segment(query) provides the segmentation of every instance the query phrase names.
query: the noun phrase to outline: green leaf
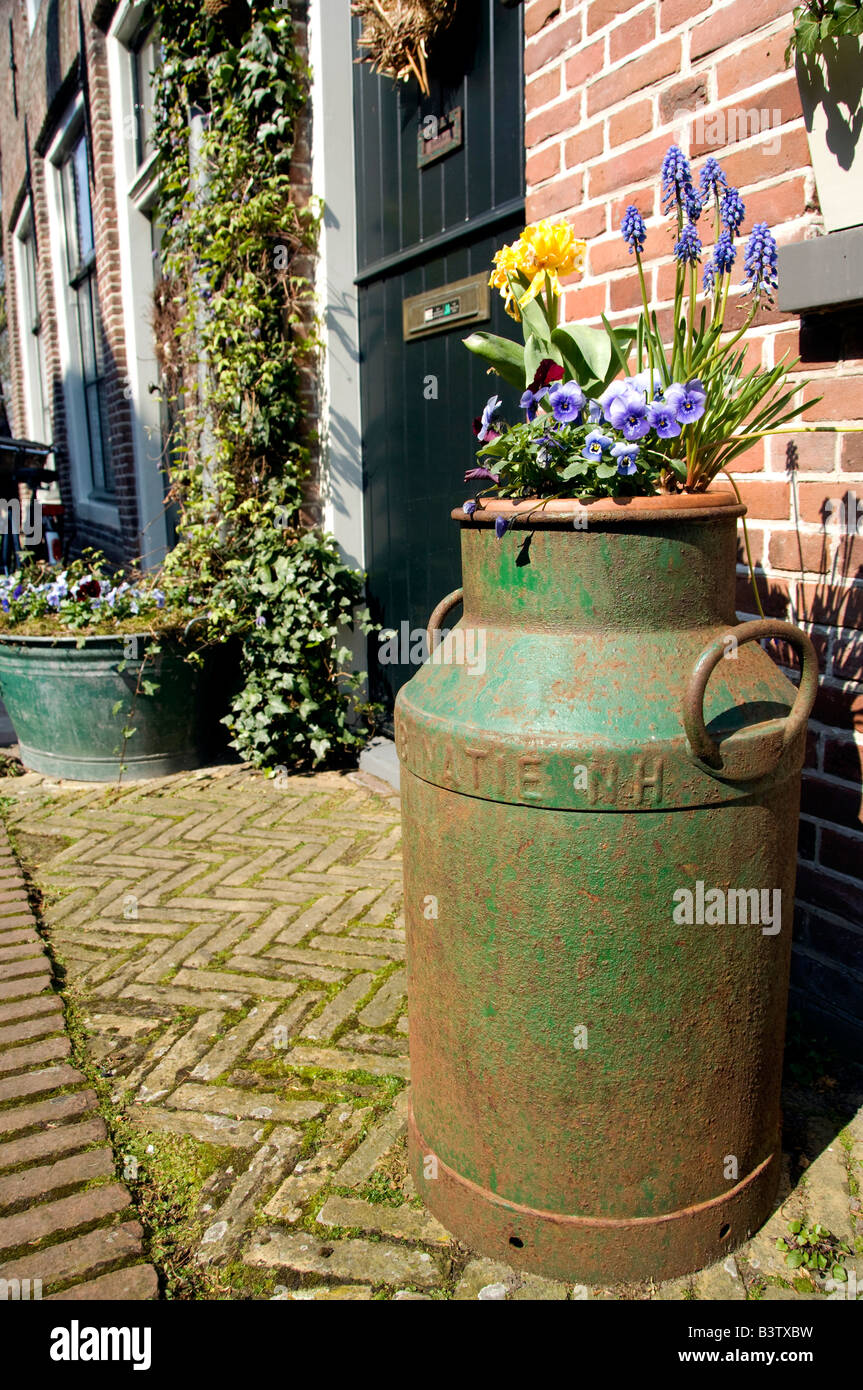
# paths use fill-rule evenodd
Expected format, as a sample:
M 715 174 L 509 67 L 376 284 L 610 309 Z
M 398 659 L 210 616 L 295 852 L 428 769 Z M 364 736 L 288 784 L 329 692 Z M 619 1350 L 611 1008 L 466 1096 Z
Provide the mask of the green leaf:
M 551 336 L 552 341 L 564 355 L 568 363 L 576 364 L 576 379 L 582 385 L 589 376 L 599 381 L 603 379 L 612 359 L 612 345 L 608 332 L 596 328 L 578 324 L 555 329 Z
M 628 373 L 627 355 L 629 346 L 637 331 L 633 327 L 628 342 L 624 337 L 619 337 L 621 330 L 612 327 L 603 313 L 602 319 L 611 344 L 612 354 L 619 370 L 626 374 Z
M 123 707 L 124 701 L 118 700 L 112 707 L 112 717 L 116 717 L 121 711 Z
M 533 380 L 542 361 L 551 360 L 561 367 L 565 366 L 563 359 L 559 350 L 547 341 L 540 340 L 534 333 L 529 333 L 526 339 L 524 350 L 524 376 L 526 385 Z
M 790 1221 L 788 1229 L 793 1234 L 799 1234 L 802 1229 L 802 1221 Z
M 799 1268 L 803 1263 L 804 1257 L 802 1253 L 798 1251 L 787 1254 L 785 1260 L 787 1266 L 792 1269 Z
M 568 465 L 561 474 L 561 478 L 565 481 L 569 481 L 577 477 L 584 477 L 588 470 L 588 465 L 587 460 L 576 460 Z
M 831 1273 L 833 1279 L 842 1283 L 847 1282 L 848 1278 L 847 1272 L 841 1264 L 836 1263 L 832 1266 Z
M 525 350 L 522 345 L 494 334 L 479 331 L 473 333 L 463 340 L 464 344 L 471 352 L 487 361 L 493 370 L 510 385 L 521 391 L 525 390 Z
M 523 330 L 526 341 L 529 334 L 534 334 L 545 346 L 545 356 L 550 355 L 551 334 L 545 312 L 541 302 L 538 297 L 520 308 Z

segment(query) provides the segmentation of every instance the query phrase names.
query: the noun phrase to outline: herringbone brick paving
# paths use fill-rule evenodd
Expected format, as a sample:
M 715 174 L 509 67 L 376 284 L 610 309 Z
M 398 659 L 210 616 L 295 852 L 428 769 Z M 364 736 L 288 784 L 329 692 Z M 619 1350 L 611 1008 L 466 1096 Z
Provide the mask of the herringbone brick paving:
M 232 766 L 112 790 L 47 782 L 34 774 L 4 780 L 10 829 L 41 893 L 45 926 L 71 995 L 85 1010 L 89 1052 L 133 1135 L 177 1137 L 207 1158 L 188 1258 L 201 1273 L 198 1296 L 310 1298 L 546 1298 L 634 1296 L 630 1290 L 573 1290 L 475 1257 L 457 1245 L 417 1201 L 404 1165 L 404 1138 L 408 1068 L 398 798 L 355 773 L 266 778 Z M 847 1167 L 863 1159 L 863 1131 L 859 1114 L 844 1133 L 845 1149 L 824 1130 L 823 1154 L 809 1165 L 806 1191 L 788 1181 L 788 1201 L 810 1212 L 830 1209 L 831 1228 L 853 1240 L 857 1213 Z M 636 1297 L 742 1297 L 783 1273 L 774 1249 L 779 1228 L 754 1240 L 737 1261 Z M 62 1070 L 62 1052 L 30 1012 L 14 1042 L 37 1065 Z M 78 1145 L 95 1142 L 82 1114 L 73 1107 L 64 1124 Z M 6 1191 L 20 1212 L 33 1192 L 24 1174 L 5 1190 L 0 1172 L 0 1204 Z M 45 1197 L 44 1220 L 58 1229 L 78 1215 Z M 149 1144 L 127 1157 L 129 1188 L 135 1197 L 139 1161 L 146 1167 Z M 804 1123 L 817 1125 L 819 1104 L 803 1098 Z M 129 1235 L 120 1207 L 100 1219 Z M 768 1285 L 764 1296 L 806 1296 Z M 88 1159 L 97 1174 L 107 1173 L 105 1157 Z M 6 962 L 0 953 L 0 1010 Z M 117 1184 L 91 1191 L 121 1193 Z M 69 1171 L 58 1167 L 53 1186 Z M 76 1100 L 66 1086 L 61 1101 Z

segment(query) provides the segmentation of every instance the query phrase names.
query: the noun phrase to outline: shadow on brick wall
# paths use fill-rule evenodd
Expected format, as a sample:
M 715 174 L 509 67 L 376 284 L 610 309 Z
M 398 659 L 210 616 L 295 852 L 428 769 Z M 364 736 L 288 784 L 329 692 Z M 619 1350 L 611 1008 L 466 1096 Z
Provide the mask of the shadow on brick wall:
M 819 658 L 819 689 L 810 724 L 802 785 L 792 980 L 792 1006 L 804 1020 L 863 1060 L 863 837 L 861 819 L 863 800 L 863 749 L 853 740 L 863 709 L 863 590 L 851 584 L 863 577 L 863 566 L 855 565 L 856 498 L 849 488 L 845 503 L 851 523 L 844 527 L 834 498 L 822 506 L 819 564 L 813 566 L 810 553 L 804 569 L 804 540 L 795 527 L 801 568 L 785 577 L 767 576 L 760 565 L 755 566 L 756 587 L 765 615 L 800 624 L 810 634 Z M 748 573 L 740 577 L 737 602 L 741 617 L 758 616 Z M 773 655 L 796 683 L 798 662 L 786 643 L 769 643 Z M 793 479 L 796 462 L 791 445 L 788 462 Z M 738 547 L 738 564 L 746 566 L 742 540 Z M 812 531 L 805 538 L 811 546 Z

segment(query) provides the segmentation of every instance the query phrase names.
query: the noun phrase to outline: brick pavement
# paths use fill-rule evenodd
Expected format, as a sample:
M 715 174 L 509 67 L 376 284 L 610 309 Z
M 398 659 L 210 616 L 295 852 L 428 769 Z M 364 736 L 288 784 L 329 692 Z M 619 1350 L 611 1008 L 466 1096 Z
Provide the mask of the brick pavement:
M 83 1299 L 150 1299 L 157 1293 L 157 1273 L 142 1257 L 142 1229 L 136 1218 L 128 1188 L 116 1181 L 114 1157 L 95 1097 L 83 1073 L 70 1063 L 71 1044 L 66 1032 L 62 1002 L 54 988 L 51 963 L 31 912 L 24 880 L 4 832 L 0 830 L 0 1286 L 10 1298 Z
M 806 1078 L 786 1095 L 788 1148 L 783 1208 L 751 1243 L 723 1265 L 669 1285 L 586 1290 L 519 1274 L 460 1247 L 419 1203 L 406 1170 L 404 1137 L 408 1070 L 398 797 L 359 773 L 270 778 L 232 766 L 116 789 L 49 782 L 33 774 L 3 780 L 8 823 L 41 898 L 44 928 L 86 1029 L 88 1064 L 114 1104 L 121 1169 L 147 1229 L 148 1247 L 175 1297 L 480 1299 L 824 1297 L 820 1291 L 795 1291 L 774 1247 L 789 1218 L 801 1212 L 863 1247 L 858 1187 L 863 1151 L 863 1080 L 858 1073 Z M 79 1073 L 67 1083 L 58 1006 L 37 991 L 32 1008 L 9 1022 L 25 1031 L 1 1040 L 53 1071 L 66 1129 L 80 1148 L 103 1138 Z M 82 1216 L 72 1196 L 33 1207 L 27 1172 L 2 1175 L 18 1166 L 14 1156 L 0 1172 L 0 1202 L 12 1198 L 9 1243 L 40 1229 L 63 1232 Z M 133 1241 L 126 1187 L 109 1182 L 105 1142 L 85 1154 L 94 1172 L 85 1191 L 97 1242 L 106 1227 Z M 182 1161 L 184 1202 L 175 1221 L 183 1240 L 148 1226 Z M 48 983 L 37 936 L 25 929 L 19 945 L 32 952 L 27 978 Z M 52 1191 L 72 1172 L 52 1150 Z M 46 1103 L 37 1089 L 16 1102 L 29 1107 Z

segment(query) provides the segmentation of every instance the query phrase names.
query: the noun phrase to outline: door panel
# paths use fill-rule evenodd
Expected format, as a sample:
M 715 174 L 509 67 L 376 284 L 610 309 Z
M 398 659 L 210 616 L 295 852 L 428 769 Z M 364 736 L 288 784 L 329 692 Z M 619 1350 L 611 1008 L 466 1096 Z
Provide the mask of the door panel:
M 430 96 L 422 100 L 416 82 L 397 85 L 360 64 L 354 67 L 359 286 L 359 310 L 366 546 L 370 604 L 376 620 L 389 628 L 424 629 L 434 604 L 459 583 L 459 534 L 448 513 L 470 494 L 461 477 L 473 461 L 476 447 L 470 424 L 491 394 L 501 394 L 512 419 L 518 401 L 461 343 L 470 327 L 465 325 L 405 343 L 402 330 L 402 299 L 488 270 L 495 249 L 516 237 L 523 224 L 522 11 L 495 0 L 464 0 L 455 23 L 429 58 Z M 417 137 L 423 119 L 462 108 L 463 144 L 420 170 L 417 165 Z M 399 686 L 412 675 L 410 665 L 377 665 L 373 650 L 370 661 L 373 694 L 390 706 Z M 494 293 L 490 320 L 476 326 L 507 335 L 519 331 Z

